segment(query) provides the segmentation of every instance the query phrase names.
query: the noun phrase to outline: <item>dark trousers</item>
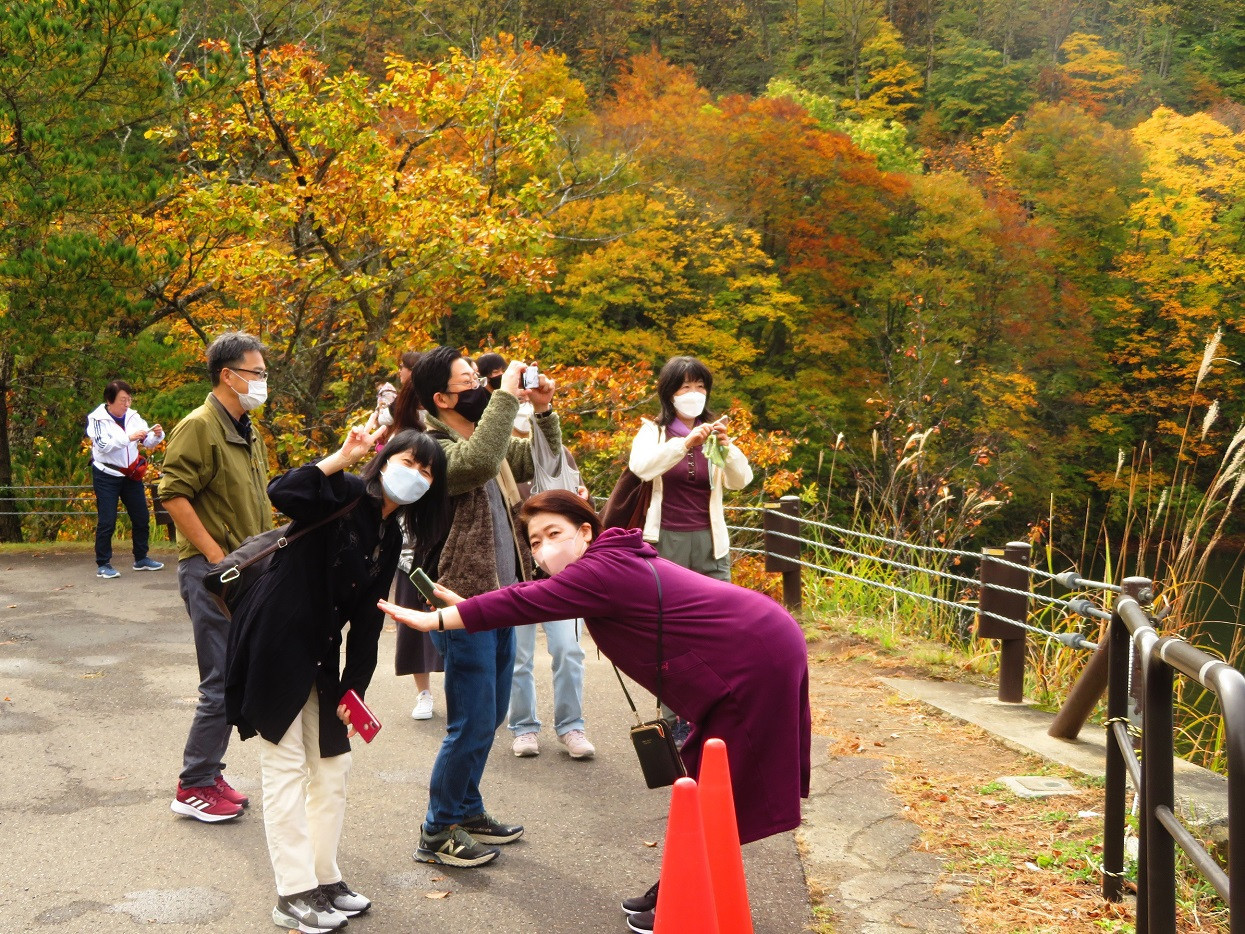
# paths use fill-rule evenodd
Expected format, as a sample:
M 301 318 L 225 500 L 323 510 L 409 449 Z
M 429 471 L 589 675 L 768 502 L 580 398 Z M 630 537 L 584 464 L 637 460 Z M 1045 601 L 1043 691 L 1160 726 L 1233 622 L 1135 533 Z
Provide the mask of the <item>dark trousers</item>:
M 211 786 L 222 771 L 231 730 L 225 715 L 225 686 L 227 647 L 230 619 L 202 583 L 210 565 L 201 554 L 179 560 L 178 569 L 179 590 L 191 620 L 200 680 L 198 701 L 184 750 L 182 771 L 179 777 L 183 787 Z
M 98 567 L 110 563 L 112 558 L 112 538 L 115 533 L 119 502 L 123 503 L 131 521 L 134 559 L 138 561 L 147 556 L 149 545 L 149 516 L 143 483 L 104 473 L 92 464 L 93 487 L 97 503 L 97 526 L 95 540 L 95 554 Z

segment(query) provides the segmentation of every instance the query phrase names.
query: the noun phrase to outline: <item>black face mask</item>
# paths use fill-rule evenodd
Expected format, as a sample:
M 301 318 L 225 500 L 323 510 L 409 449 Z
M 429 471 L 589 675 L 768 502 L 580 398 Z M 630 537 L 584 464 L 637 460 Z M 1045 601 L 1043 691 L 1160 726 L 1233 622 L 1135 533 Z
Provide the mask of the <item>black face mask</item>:
M 502 374 L 488 377 L 487 380 L 488 385 L 492 390 L 496 390 L 500 389 L 502 380 Z
M 457 401 L 454 407 L 454 411 L 473 424 L 478 423 L 491 397 L 487 389 L 483 387 L 477 387 L 472 389 L 459 392 Z

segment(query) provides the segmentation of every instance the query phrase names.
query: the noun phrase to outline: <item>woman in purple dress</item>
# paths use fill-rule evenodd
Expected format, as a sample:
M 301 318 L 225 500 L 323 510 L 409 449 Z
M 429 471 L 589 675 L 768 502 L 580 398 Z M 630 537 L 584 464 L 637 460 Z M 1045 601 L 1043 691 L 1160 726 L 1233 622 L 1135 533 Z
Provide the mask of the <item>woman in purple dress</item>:
M 690 774 L 696 774 L 705 738 L 718 737 L 727 744 L 740 842 L 746 843 L 795 828 L 800 823 L 800 801 L 809 790 L 811 725 L 806 642 L 798 623 L 778 604 L 765 595 L 699 574 L 660 557 L 638 530 L 602 529 L 599 518 L 584 501 L 569 491 L 549 491 L 529 498 L 521 510 L 536 563 L 550 576 L 463 600 L 447 590 L 438 592 L 451 606 L 443 611 L 421 612 L 380 601 L 382 611 L 415 630 L 464 628 L 477 631 L 581 616 L 599 649 L 635 682 L 656 692 L 658 597 L 654 568 L 662 584 L 662 699 L 681 717 L 697 724 L 682 750 Z M 646 895 L 623 902 L 633 931 L 651 931 L 657 886 Z

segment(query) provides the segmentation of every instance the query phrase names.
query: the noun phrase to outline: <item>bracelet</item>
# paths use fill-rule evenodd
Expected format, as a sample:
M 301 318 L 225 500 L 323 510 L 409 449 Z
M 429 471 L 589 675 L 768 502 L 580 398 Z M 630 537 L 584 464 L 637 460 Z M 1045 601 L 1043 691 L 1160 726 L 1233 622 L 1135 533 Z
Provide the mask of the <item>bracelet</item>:
M 442 609 L 437 610 L 438 631 L 443 632 L 445 631 L 444 621 L 443 616 Z

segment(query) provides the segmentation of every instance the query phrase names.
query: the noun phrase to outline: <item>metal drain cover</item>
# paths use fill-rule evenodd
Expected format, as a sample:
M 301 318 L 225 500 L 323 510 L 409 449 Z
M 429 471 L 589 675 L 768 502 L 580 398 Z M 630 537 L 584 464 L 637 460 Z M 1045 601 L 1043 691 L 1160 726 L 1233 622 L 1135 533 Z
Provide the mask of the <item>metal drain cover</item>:
M 1080 793 L 1079 789 L 1064 779 L 1045 776 L 1007 776 L 997 779 L 1018 797 L 1027 798 L 1039 798 Z

